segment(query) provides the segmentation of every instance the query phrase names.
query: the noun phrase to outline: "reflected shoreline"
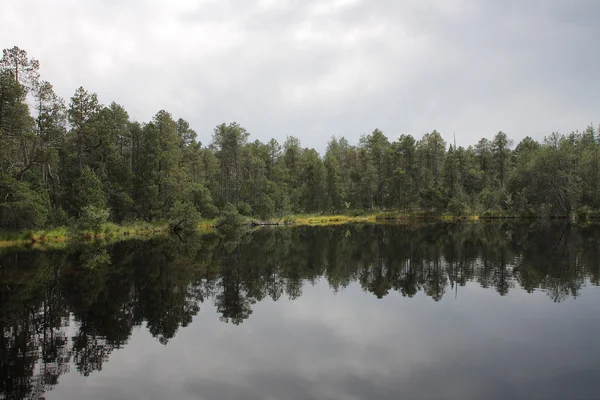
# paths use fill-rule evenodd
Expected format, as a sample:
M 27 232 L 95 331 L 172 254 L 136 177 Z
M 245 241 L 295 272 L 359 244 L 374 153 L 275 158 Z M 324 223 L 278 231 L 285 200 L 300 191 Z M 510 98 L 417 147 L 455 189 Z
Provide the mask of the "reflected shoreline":
M 301 297 L 304 284 L 325 279 L 332 291 L 340 291 L 355 281 L 365 291 L 380 299 L 395 291 L 408 299 L 421 292 L 436 302 L 456 295 L 460 287 L 472 282 L 504 296 L 517 287 L 529 292 L 542 289 L 553 303 L 579 296 L 587 284 L 598 286 L 600 274 L 600 225 L 576 226 L 559 223 L 515 223 L 502 224 L 438 223 L 427 225 L 346 225 L 331 227 L 295 227 L 257 230 L 226 237 L 211 234 L 180 239 L 176 237 L 126 241 L 106 246 L 98 244 L 74 245 L 62 250 L 1 251 L 0 256 L 0 324 L 3 334 L 0 338 L 0 398 L 39 398 L 58 383 L 59 377 L 73 368 L 86 377 L 101 368 L 113 350 L 127 345 L 133 329 L 143 324 L 158 341 L 165 345 L 199 313 L 203 302 L 214 303 L 221 321 L 238 325 L 251 317 L 253 306 L 267 297 L 276 301 L 283 296 L 293 299 Z

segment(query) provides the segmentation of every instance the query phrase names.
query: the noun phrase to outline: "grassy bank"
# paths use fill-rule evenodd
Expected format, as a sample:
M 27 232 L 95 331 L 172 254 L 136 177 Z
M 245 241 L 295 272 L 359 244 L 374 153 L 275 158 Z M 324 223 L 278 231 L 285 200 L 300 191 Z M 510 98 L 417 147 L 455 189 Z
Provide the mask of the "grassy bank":
M 108 241 L 116 241 L 131 237 L 148 236 L 166 232 L 168 225 L 164 223 L 148 224 L 150 223 L 138 223 L 127 225 L 119 225 L 111 223 L 107 223 L 94 230 L 78 230 L 65 227 L 61 227 L 49 229 L 37 230 L 10 231 L 0 232 L 0 248 L 3 248 L 22 245 L 42 245 L 52 247 L 60 247 L 66 243 L 74 240 L 87 241 L 93 241 L 97 240 Z
M 72 228 L 62 227 L 44 230 L 22 231 L 8 231 L 0 232 L 0 248 L 5 248 L 17 246 L 42 246 L 52 248 L 64 247 L 70 241 L 96 241 L 111 242 L 129 239 L 167 234 L 169 229 L 168 222 L 162 222 L 148 223 L 144 222 L 122 225 L 107 223 L 94 230 L 77 230 Z M 363 223 L 406 222 L 422 220 L 436 220 L 440 221 L 522 219 L 541 218 L 536 215 L 517 215 L 501 213 L 485 213 L 481 215 L 453 216 L 453 215 L 416 212 L 411 213 L 387 211 L 351 215 L 343 214 L 336 215 L 308 214 L 291 215 L 284 218 L 259 221 L 255 219 L 247 218 L 248 225 L 281 225 L 314 226 L 337 225 L 352 223 Z M 217 219 L 203 219 L 198 225 L 198 231 L 207 232 L 215 229 Z M 595 215 L 591 215 L 584 219 L 577 216 L 579 220 L 596 220 Z M 549 218 L 570 218 L 558 216 L 545 216 Z
M 142 222 L 120 225 L 112 223 L 106 223 L 101 225 L 98 229 L 92 230 L 81 230 L 65 227 L 37 230 L 7 231 L 0 231 L 0 248 L 28 245 L 31 246 L 41 246 L 55 248 L 64 247 L 68 242 L 77 241 L 96 241 L 111 242 L 134 238 L 168 234 L 169 226 L 166 221 L 150 223 Z M 209 231 L 213 229 L 216 219 L 207 219 L 199 221 L 198 228 L 199 231 Z
M 452 221 L 467 220 L 471 221 L 482 220 L 514 220 L 539 219 L 543 218 L 552 219 L 576 219 L 579 221 L 596 221 L 600 219 L 598 214 L 591 213 L 587 215 L 579 215 L 567 216 L 555 215 L 517 214 L 502 212 L 486 212 L 479 215 L 457 215 L 421 212 L 411 212 L 384 211 L 351 215 L 345 214 L 334 215 L 312 214 L 306 214 L 294 215 L 288 218 L 294 225 L 332 225 L 350 223 L 374 223 L 400 221 L 406 222 L 411 221 L 425 220 L 436 221 Z
M 450 221 L 455 220 L 478 220 L 479 216 L 455 216 L 436 214 L 414 213 L 386 212 L 379 212 L 375 213 L 369 213 L 362 215 L 300 215 L 292 217 L 295 225 L 330 225 L 350 223 L 374 223 L 388 221 L 406 221 L 427 219 L 444 220 Z

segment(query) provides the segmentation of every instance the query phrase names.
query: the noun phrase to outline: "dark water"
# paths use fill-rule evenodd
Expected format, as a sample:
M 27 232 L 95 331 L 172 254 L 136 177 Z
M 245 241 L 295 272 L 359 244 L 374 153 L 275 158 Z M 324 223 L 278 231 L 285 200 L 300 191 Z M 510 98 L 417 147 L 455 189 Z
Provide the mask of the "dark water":
M 0 254 L 0 398 L 95 399 L 592 399 L 600 399 L 600 226 L 581 227 L 557 224 L 476 224 L 404 226 L 346 226 L 319 228 L 265 229 L 225 239 L 214 235 L 185 239 L 172 238 L 125 242 L 110 246 L 75 245 L 66 250 L 3 250 Z

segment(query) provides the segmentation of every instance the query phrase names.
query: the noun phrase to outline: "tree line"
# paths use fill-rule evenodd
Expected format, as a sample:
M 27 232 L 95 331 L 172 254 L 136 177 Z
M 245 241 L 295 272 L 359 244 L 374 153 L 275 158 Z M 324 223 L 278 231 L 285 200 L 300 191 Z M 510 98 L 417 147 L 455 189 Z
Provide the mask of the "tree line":
M 79 223 L 93 225 L 109 220 L 119 223 L 134 220 L 161 220 L 194 214 L 210 218 L 217 216 L 228 207 L 244 215 L 262 218 L 281 218 L 289 213 L 334 213 L 376 210 L 418 211 L 459 215 L 494 213 L 509 213 L 515 215 L 565 215 L 600 210 L 600 132 L 591 125 L 584 130 L 566 134 L 552 133 L 540 143 L 527 136 L 516 145 L 501 131 L 466 148 L 447 143 L 436 130 L 417 138 L 404 134 L 391 141 L 379 128 L 362 136 L 356 145 L 341 137 L 332 137 L 323 156 L 314 149 L 303 148 L 298 138 L 289 135 L 281 144 L 275 138 L 266 143 L 250 140 L 248 131 L 238 123 L 220 124 L 215 128 L 210 143 L 202 144 L 188 122 L 162 109 L 146 124 L 132 121 L 123 106 L 113 103 L 102 106 L 96 94 L 79 87 L 67 103 L 55 93 L 52 84 L 41 79 L 39 62 L 17 47 L 4 49 L 0 65 L 0 228 L 29 228 Z

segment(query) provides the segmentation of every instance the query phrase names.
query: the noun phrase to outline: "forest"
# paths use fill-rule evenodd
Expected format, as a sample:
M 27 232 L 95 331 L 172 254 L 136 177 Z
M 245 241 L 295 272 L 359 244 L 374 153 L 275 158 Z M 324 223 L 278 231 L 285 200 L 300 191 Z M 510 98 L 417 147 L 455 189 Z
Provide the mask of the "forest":
M 226 210 L 262 219 L 277 218 L 300 213 L 342 214 L 389 211 L 458 215 L 566 216 L 577 214 L 581 216 L 596 215 L 600 209 L 600 131 L 590 124 L 582 131 L 567 133 L 551 132 L 540 143 L 528 136 L 515 144 L 502 130 L 466 148 L 446 141 L 436 129 L 418 139 L 405 133 L 389 139 L 379 128 L 362 135 L 356 145 L 341 137 L 331 137 L 324 155 L 311 148 L 303 148 L 298 138 L 289 136 L 264 143 L 251 140 L 249 132 L 238 123 L 223 123 L 215 127 L 209 142 L 203 144 L 188 122 L 161 109 L 149 122 L 133 122 L 124 107 L 114 102 L 103 106 L 96 95 L 80 86 L 67 102 L 56 94 L 51 83 L 40 78 L 40 61 L 29 57 L 25 50 L 15 47 L 4 50 L 0 62 L 0 228 L 17 229 L 59 226 L 96 226 L 104 222 L 163 221 L 177 219 L 216 218 Z

